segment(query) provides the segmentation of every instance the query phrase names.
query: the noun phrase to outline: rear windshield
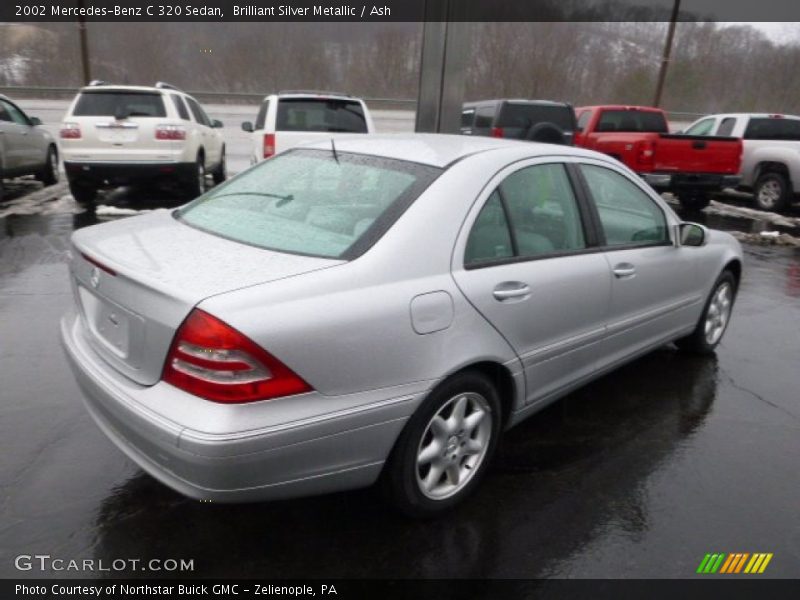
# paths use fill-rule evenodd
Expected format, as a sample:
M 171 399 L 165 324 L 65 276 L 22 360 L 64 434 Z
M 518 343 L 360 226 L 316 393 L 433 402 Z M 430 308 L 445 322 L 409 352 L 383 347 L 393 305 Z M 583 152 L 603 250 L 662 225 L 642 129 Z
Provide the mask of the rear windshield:
M 442 170 L 409 162 L 348 153 L 316 150 L 294 150 L 269 159 L 203 196 L 176 212 L 176 217 L 183 222 L 219 236 L 263 248 L 290 253 L 348 260 L 357 257 L 371 247 Z
M 497 121 L 497 127 L 506 128 L 518 128 L 525 129 L 543 123 L 553 123 L 564 131 L 574 131 L 574 114 L 573 109 L 567 106 L 555 106 L 524 104 L 514 104 L 506 103 L 503 107 Z
M 599 132 L 608 132 L 613 131 L 630 132 L 668 133 L 668 128 L 666 120 L 663 114 L 659 112 L 631 110 L 604 110 L 595 129 Z
M 104 92 L 82 92 L 73 111 L 73 116 L 116 116 L 165 117 L 166 113 L 162 96 L 158 93 L 151 93 L 102 91 Z
M 276 129 L 280 131 L 344 132 L 355 133 L 367 133 L 367 126 L 365 117 L 361 104 L 354 101 L 322 99 L 281 99 L 278 104 Z
M 800 120 L 780 118 L 751 118 L 749 122 L 744 135 L 744 139 L 761 140 L 785 140 L 796 141 L 800 140 Z

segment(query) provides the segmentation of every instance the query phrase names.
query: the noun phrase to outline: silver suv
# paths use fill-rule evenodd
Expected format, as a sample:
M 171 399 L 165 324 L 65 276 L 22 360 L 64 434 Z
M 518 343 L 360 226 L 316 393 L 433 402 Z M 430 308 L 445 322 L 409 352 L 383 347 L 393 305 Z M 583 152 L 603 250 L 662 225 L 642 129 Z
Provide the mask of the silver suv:
M 0 201 L 3 196 L 3 179 L 27 175 L 33 175 L 47 186 L 57 182 L 59 177 L 57 144 L 49 132 L 40 126 L 41 122 L 38 118 L 29 116 L 7 97 L 0 95 Z

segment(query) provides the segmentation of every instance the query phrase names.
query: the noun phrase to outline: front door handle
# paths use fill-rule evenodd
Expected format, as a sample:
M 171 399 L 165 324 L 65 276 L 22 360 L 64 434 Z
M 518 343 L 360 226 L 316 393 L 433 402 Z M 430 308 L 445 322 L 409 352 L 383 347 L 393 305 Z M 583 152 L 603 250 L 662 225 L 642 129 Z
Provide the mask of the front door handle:
M 515 281 L 509 281 L 498 284 L 494 289 L 493 294 L 494 298 L 501 302 L 526 299 L 530 294 L 530 287 L 523 282 Z
M 614 266 L 613 270 L 614 276 L 620 279 L 629 278 L 635 277 L 636 271 L 635 266 L 629 263 L 620 263 Z

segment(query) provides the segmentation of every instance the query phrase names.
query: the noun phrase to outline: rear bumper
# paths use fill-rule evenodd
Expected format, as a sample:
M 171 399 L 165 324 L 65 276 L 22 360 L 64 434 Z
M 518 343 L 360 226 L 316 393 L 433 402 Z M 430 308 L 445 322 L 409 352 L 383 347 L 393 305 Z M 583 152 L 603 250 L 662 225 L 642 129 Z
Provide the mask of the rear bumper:
M 152 162 L 146 161 L 134 162 L 64 161 L 64 167 L 69 181 L 100 187 L 106 185 L 122 185 L 149 182 L 168 182 L 192 180 L 196 175 L 196 163 L 168 162 Z
M 280 424 L 252 422 L 246 431 L 219 431 L 219 422 L 213 424 L 214 434 L 192 429 L 151 409 L 155 397 L 161 403 L 196 401 L 199 409 L 207 401 L 192 397 L 162 382 L 150 387 L 138 385 L 115 372 L 97 355 L 85 339 L 80 319 L 73 310 L 62 319 L 61 339 L 74 374 L 83 392 L 86 408 L 102 431 L 130 458 L 144 470 L 169 487 L 187 496 L 201 500 L 220 502 L 257 501 L 318 494 L 367 486 L 375 482 L 390 451 L 406 420 L 421 399 L 422 394 L 394 397 L 389 392 L 356 410 L 340 411 Z M 213 409 L 254 412 L 251 405 L 217 407 Z M 289 399 L 294 402 L 305 402 L 302 397 Z
M 650 185 L 658 191 L 668 191 L 676 193 L 683 191 L 703 191 L 712 192 L 739 185 L 741 179 L 740 175 L 727 175 L 708 173 L 640 173 L 641 177 Z

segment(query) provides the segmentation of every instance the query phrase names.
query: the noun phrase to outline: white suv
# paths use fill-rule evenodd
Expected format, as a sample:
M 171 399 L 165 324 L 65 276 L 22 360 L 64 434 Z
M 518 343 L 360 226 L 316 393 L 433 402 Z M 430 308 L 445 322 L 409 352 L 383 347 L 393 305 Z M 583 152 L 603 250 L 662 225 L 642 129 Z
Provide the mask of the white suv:
M 63 160 L 71 191 L 78 204 L 91 204 L 100 187 L 142 183 L 176 185 L 193 198 L 205 191 L 209 173 L 217 184 L 226 179 L 225 147 L 221 132 L 222 122 L 209 118 L 195 99 L 177 88 L 161 82 L 152 87 L 107 85 L 103 82 L 94 82 L 81 89 L 69 108 L 61 126 L 60 137 Z
M 252 133 L 251 165 L 298 145 L 323 139 L 371 133 L 375 132 L 372 119 L 364 100 L 344 94 L 327 92 L 285 91 L 266 96 L 262 102 L 254 124 L 250 122 L 242 123 L 242 130 Z

